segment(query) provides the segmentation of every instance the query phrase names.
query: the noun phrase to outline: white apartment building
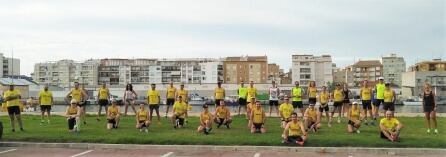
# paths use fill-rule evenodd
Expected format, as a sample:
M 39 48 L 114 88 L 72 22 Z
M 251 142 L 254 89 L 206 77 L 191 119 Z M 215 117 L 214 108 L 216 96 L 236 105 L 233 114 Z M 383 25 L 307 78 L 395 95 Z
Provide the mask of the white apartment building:
M 316 56 L 310 55 L 292 55 L 292 82 L 299 81 L 301 85 L 307 86 L 310 80 L 314 80 L 317 86 L 319 87 L 333 81 L 332 60 L 331 56 L 329 55 Z
M 20 60 L 16 58 L 9 58 L 5 57 L 3 53 L 0 53 L 0 60 L 1 64 L 0 69 L 0 77 L 2 77 L 10 75 L 20 75 Z
M 223 62 L 219 61 L 214 61 L 216 62 L 210 62 L 200 63 L 201 71 L 201 83 L 215 83 L 223 81 Z
M 388 56 L 384 57 L 383 56 L 381 61 L 383 66 L 383 76 L 386 82 L 389 82 L 395 85 L 401 86 L 402 84 L 402 73 L 406 72 L 406 65 L 405 61 L 403 57 L 397 57 L 397 55 L 395 54 L 391 54 Z

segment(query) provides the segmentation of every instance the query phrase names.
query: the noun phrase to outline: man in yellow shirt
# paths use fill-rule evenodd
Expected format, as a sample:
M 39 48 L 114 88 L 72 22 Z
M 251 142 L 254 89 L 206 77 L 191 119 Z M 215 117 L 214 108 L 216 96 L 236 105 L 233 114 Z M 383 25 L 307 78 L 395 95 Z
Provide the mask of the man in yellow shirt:
M 283 143 L 287 143 L 296 144 L 302 146 L 304 145 L 304 143 L 307 139 L 307 133 L 305 129 L 304 125 L 298 116 L 297 113 L 293 112 L 291 115 L 291 121 L 287 123 L 287 124 L 285 127 L 282 135 L 283 139 Z
M 108 106 L 110 97 L 109 89 L 106 87 L 106 83 L 104 81 L 102 85 L 102 86 L 98 91 L 98 102 L 99 106 L 97 117 L 97 121 L 100 121 L 99 116 L 100 118 L 102 107 L 104 107 L 105 108 L 106 114 L 107 115 Z
M 215 103 L 215 107 L 217 107 L 220 103 L 220 101 L 224 101 L 225 96 L 225 92 L 224 88 L 221 87 L 221 84 L 223 83 L 219 82 L 218 81 L 218 86 L 219 87 L 215 88 L 214 93 Z
M 251 100 L 252 98 L 256 98 L 257 94 L 257 90 L 254 86 L 254 82 L 252 81 L 250 81 L 250 85 L 247 89 L 247 100 Z M 253 101 L 252 103 L 254 103 Z
M 385 86 L 384 95 L 384 99 L 383 110 L 386 111 L 388 110 L 393 112 L 394 110 L 395 112 L 395 106 L 394 106 L 396 99 L 396 95 L 394 90 L 390 88 L 390 83 L 386 83 Z
M 150 117 L 149 120 L 152 121 L 153 110 L 155 110 L 157 115 L 158 120 L 158 124 L 161 124 L 160 116 L 159 111 L 160 98 L 160 94 L 158 90 L 156 90 L 156 86 L 155 84 L 151 84 L 151 91 L 150 89 L 147 93 L 147 98 L 149 106 L 150 113 Z
M 45 86 L 43 91 L 40 91 L 39 94 L 39 102 L 41 110 L 41 125 L 43 124 L 44 120 L 44 113 L 47 112 L 47 119 L 48 125 L 50 122 L 50 114 L 51 108 L 53 104 L 53 97 L 52 92 L 48 90 L 48 86 Z
M 225 106 L 225 102 L 224 101 L 220 101 L 220 105 L 215 109 L 214 120 L 214 122 L 218 124 L 217 127 L 218 128 L 220 128 L 221 125 L 225 125 L 228 129 L 230 128 L 230 124 L 232 121 L 231 115 L 230 114 L 230 110 Z
M 107 117 L 107 128 L 108 130 L 113 129 L 111 128 L 117 129 L 120 121 L 120 113 L 119 106 L 117 106 L 117 102 L 114 98 L 113 100 L 112 98 L 111 103 L 112 104 L 109 108 L 108 106 Z
M 177 94 L 176 95 L 177 97 L 181 96 L 183 100 L 182 100 L 186 105 L 187 107 L 188 101 L 188 92 L 185 88 L 185 87 L 184 83 L 181 83 L 180 88 L 181 89 L 177 90 Z M 187 123 L 188 113 L 188 112 L 186 109 L 184 121 Z
M 182 128 L 184 125 L 185 118 L 187 110 L 187 105 L 183 100 L 182 96 L 178 96 L 177 100 L 173 106 L 173 110 L 172 121 L 173 124 L 175 129 L 178 128 Z
M 333 108 L 333 110 L 331 112 L 331 119 L 333 119 L 334 114 L 337 110 L 338 111 L 338 115 L 337 120 L 338 123 L 341 123 L 341 119 L 340 118 L 342 114 L 341 115 L 343 102 L 344 98 L 344 95 L 340 84 L 338 83 L 335 88 L 332 94 L 332 98 L 334 99 Z M 330 121 L 329 123 L 331 123 Z
M 244 87 L 244 81 L 241 81 L 240 87 L 239 87 L 237 91 L 239 100 L 238 101 L 239 105 L 238 110 L 238 115 L 242 114 L 241 113 L 241 108 L 244 107 L 246 112 L 247 110 L 246 106 L 247 104 L 247 89 L 248 88 Z
M 379 77 L 378 82 L 375 86 L 374 90 L 376 95 L 375 96 L 375 100 L 373 104 L 371 105 L 375 106 L 372 108 L 374 115 L 374 122 L 379 116 L 379 108 L 381 104 L 384 104 L 384 92 L 385 88 L 384 79 L 383 77 Z
M 289 99 L 288 96 L 284 96 L 284 102 L 279 106 L 279 110 L 281 119 L 281 127 L 284 128 L 285 128 L 286 124 L 291 121 L 291 115 L 294 111 L 294 110 L 293 106 L 289 103 Z
M 251 120 L 252 118 L 251 124 L 252 122 L 251 129 L 251 133 L 266 133 L 266 126 L 265 128 L 266 116 L 264 111 L 262 108 L 260 101 L 255 101 L 256 105 L 253 109 L 251 113 Z
M 292 100 L 292 104 L 295 110 L 297 107 L 300 112 L 301 112 L 302 116 L 304 115 L 304 111 L 302 101 L 302 96 L 304 92 L 302 88 L 300 87 L 299 86 L 299 82 L 297 81 L 295 81 L 295 87 L 292 88 L 291 93 Z
M 390 141 L 395 142 L 393 141 L 398 141 L 400 132 L 403 127 L 403 124 L 393 117 L 393 112 L 391 111 L 386 111 L 385 114 L 385 118 L 381 119 L 380 122 L 380 127 L 381 133 L 380 137 L 384 139 L 388 139 Z
M 24 131 L 20 114 L 20 104 L 21 94 L 19 90 L 14 89 L 14 85 L 12 84 L 10 84 L 10 89 L 5 92 L 4 95 L 4 101 L 6 101 L 8 113 L 9 114 L 12 131 L 13 132 L 15 132 L 15 120 L 16 118 L 19 125 L 21 131 Z
M 304 117 L 304 121 L 305 121 L 304 125 L 307 126 L 304 128 L 307 128 L 312 131 L 315 132 L 321 127 L 320 120 L 319 121 L 318 117 L 321 117 L 317 115 L 319 114 L 315 108 L 315 105 L 313 104 L 309 104 L 309 107 L 305 110 Z
M 208 105 L 204 104 L 203 106 L 203 110 L 201 114 L 200 115 L 200 124 L 198 128 L 197 127 L 197 132 L 204 132 L 205 135 L 208 135 L 212 129 L 212 119 L 213 119 L 212 115 L 209 111 L 208 109 Z
M 369 112 L 371 118 L 373 117 L 371 101 L 372 95 L 372 90 L 368 85 L 368 80 L 364 80 L 363 82 L 363 86 L 360 90 L 360 96 L 362 101 L 363 109 L 363 113 L 362 113 L 364 117 L 365 121 L 365 125 L 368 125 L 367 116 L 367 112 Z
M 176 94 L 177 90 L 176 89 L 173 85 L 173 84 L 172 80 L 169 84 L 168 88 L 167 86 L 166 97 L 166 108 L 165 117 L 169 116 L 168 115 L 169 109 L 171 105 L 172 107 L 175 102 Z
M 319 102 L 320 102 L 319 111 L 319 117 L 317 117 L 321 120 L 323 112 L 325 111 L 326 117 L 328 122 L 328 126 L 331 127 L 330 120 L 331 122 L 331 119 L 329 115 L 329 108 L 328 103 L 330 100 L 330 93 L 327 91 L 326 86 L 322 86 L 322 90 L 318 96 Z
M 74 82 L 74 89 L 71 90 L 66 96 L 66 100 L 68 100 L 75 99 L 77 103 L 78 108 L 80 114 L 79 119 L 80 117 L 80 121 L 84 121 L 84 124 L 86 124 L 85 111 L 85 102 L 88 98 L 88 96 L 84 90 L 79 87 L 79 83 L 78 82 Z M 77 125 L 80 126 L 80 124 Z M 70 97 L 71 95 L 71 99 Z

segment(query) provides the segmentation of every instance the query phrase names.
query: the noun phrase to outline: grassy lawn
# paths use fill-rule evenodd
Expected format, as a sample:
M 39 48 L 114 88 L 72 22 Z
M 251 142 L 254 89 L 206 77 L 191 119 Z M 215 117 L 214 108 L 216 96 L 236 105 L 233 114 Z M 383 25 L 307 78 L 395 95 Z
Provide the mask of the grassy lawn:
M 25 132 L 17 131 L 14 134 L 11 130 L 8 117 L 2 115 L 0 118 L 4 126 L 4 132 L 2 141 L 22 141 L 45 142 L 85 142 L 94 143 L 147 144 L 212 145 L 251 145 L 274 146 L 284 146 L 281 142 L 281 136 L 282 130 L 279 126 L 279 118 L 271 118 L 267 119 L 267 134 L 250 134 L 246 120 L 241 116 L 235 116 L 231 129 L 221 128 L 217 130 L 216 125 L 209 136 L 196 133 L 198 118 L 192 116 L 189 120 L 189 124 L 183 129 L 174 129 L 167 119 L 163 117 L 161 125 L 154 124 L 150 126 L 148 134 L 140 132 L 134 128 L 135 121 L 133 116 L 123 117 L 119 129 L 111 130 L 105 130 L 105 117 L 97 123 L 95 116 L 88 116 L 87 125 L 83 125 L 80 134 L 68 133 L 67 128 L 67 124 L 65 118 L 58 116 L 53 117 L 51 124 L 46 124 L 40 127 L 40 116 L 32 116 L 28 115 L 23 117 Z M 362 147 L 413 147 L 436 148 L 446 148 L 446 122 L 445 118 L 439 118 L 439 134 L 427 134 L 424 125 L 424 121 L 422 117 L 412 118 L 403 117 L 399 120 L 406 126 L 402 132 L 400 142 L 392 143 L 379 138 L 378 130 L 378 126 L 361 126 L 361 134 L 351 134 L 346 132 L 346 122 L 339 124 L 335 124 L 330 128 L 328 128 L 324 117 L 322 129 L 316 133 L 310 133 L 306 146 L 343 147 L 343 146 Z

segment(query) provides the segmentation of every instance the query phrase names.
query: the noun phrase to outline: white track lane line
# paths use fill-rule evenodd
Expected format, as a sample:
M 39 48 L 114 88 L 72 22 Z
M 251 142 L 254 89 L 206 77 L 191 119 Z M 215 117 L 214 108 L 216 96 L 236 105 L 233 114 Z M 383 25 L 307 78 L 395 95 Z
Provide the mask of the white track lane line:
M 167 153 L 161 156 L 162 157 L 167 157 L 173 154 L 173 152 L 168 152 L 170 153 Z
M 16 151 L 18 149 L 11 149 L 9 150 L 1 151 L 0 154 L 1 154 L 9 152 Z
M 84 155 L 93 151 L 94 150 L 88 150 L 86 151 L 85 151 L 81 153 L 71 156 L 69 157 L 76 157 Z

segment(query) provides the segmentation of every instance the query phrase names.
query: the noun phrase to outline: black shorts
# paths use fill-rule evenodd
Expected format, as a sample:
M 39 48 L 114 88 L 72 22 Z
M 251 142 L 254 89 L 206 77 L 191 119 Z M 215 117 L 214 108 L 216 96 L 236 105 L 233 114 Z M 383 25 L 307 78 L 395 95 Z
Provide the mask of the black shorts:
M 175 120 L 176 118 L 178 120 L 178 124 L 181 126 L 185 125 L 184 124 L 184 120 L 186 119 L 182 118 L 178 117 L 180 116 L 176 116 Z
M 41 112 L 46 112 L 44 111 L 50 112 L 52 107 L 51 105 L 40 105 Z
M 383 139 L 388 139 L 381 130 L 380 135 L 380 137 Z
M 147 127 L 145 121 L 139 121 L 140 127 L 140 128 Z
M 269 105 L 272 106 L 278 106 L 279 105 L 279 101 L 277 100 L 269 100 Z
M 343 102 L 341 101 L 336 102 L 336 100 L 333 104 L 333 105 L 336 109 L 336 107 L 341 107 L 343 104 Z
M 384 100 L 382 99 L 376 99 L 373 104 L 373 105 L 379 109 L 380 104 L 384 103 Z
M 9 106 L 11 107 L 7 107 L 8 113 L 10 115 L 20 115 L 20 107 L 18 106 Z
M 116 120 L 114 119 L 108 119 L 108 123 L 115 125 L 116 124 Z
M 299 135 L 295 136 L 288 136 L 288 142 L 291 143 L 296 143 L 297 141 L 301 142 L 299 141 L 303 141 L 303 140 L 302 136 L 297 136 Z
M 353 121 L 349 120 L 348 123 L 348 125 L 354 126 L 355 123 Z
M 166 105 L 171 106 L 175 103 L 175 99 L 173 98 L 169 98 L 167 99 L 166 100 Z
M 259 129 L 263 128 L 263 123 L 253 123 L 253 127 L 257 130 L 261 130 Z
M 102 106 L 107 106 L 109 103 L 107 99 L 99 99 L 98 102 L 99 105 Z
M 386 110 L 395 111 L 395 107 L 393 103 L 391 102 L 384 102 L 383 109 Z
M 70 118 L 66 121 L 68 121 L 68 126 L 69 130 L 73 130 L 75 125 L 76 125 L 76 118 Z
M 319 106 L 319 112 L 321 112 L 322 113 L 325 109 L 325 112 L 328 112 L 329 110 L 329 108 L 327 104 L 321 104 L 321 106 Z M 325 107 L 322 106 L 325 105 Z
M 220 101 L 222 101 L 222 99 L 215 99 L 215 105 L 218 106 L 220 105 Z
M 85 103 L 84 101 L 81 101 L 77 103 L 77 106 L 80 107 L 84 107 Z
M 246 106 L 247 102 L 246 99 L 242 98 L 239 98 L 238 102 L 240 106 Z
M 370 110 L 372 109 L 371 103 L 371 100 L 362 100 L 362 105 L 364 110 L 367 110 L 365 109 Z
M 344 103 L 350 103 L 350 100 L 349 99 L 345 99 L 341 102 Z
M 294 109 L 297 108 L 303 108 L 303 106 L 302 101 L 292 101 L 292 104 Z
M 308 128 L 309 130 L 313 124 L 314 125 L 316 122 L 312 122 L 314 121 L 310 122 L 311 123 L 307 126 Z
M 423 112 L 432 112 L 434 108 L 434 106 L 423 106 Z
M 155 110 L 159 110 L 159 104 L 149 104 L 149 110 L 152 111 L 155 109 Z
M 316 98 L 310 98 L 308 99 L 309 103 L 310 104 L 316 104 Z
M 289 118 L 281 118 L 281 122 L 282 121 L 287 123 L 291 121 L 291 119 Z

